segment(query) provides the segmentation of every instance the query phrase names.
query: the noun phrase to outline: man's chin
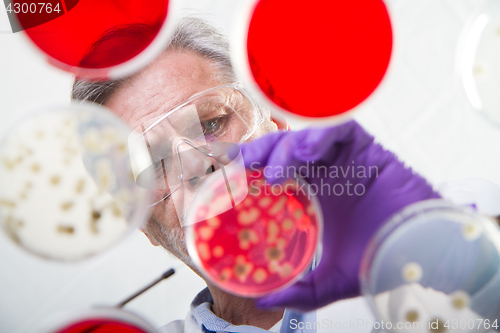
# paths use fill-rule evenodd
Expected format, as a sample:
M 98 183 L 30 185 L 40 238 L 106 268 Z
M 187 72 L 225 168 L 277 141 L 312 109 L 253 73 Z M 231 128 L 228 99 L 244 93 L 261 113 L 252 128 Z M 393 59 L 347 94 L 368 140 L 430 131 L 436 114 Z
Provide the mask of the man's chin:
M 172 243 L 168 242 L 166 244 L 162 244 L 165 249 L 174 256 L 178 259 L 182 261 L 187 264 L 188 262 L 191 263 L 192 261 L 188 254 L 186 246 L 184 242 L 179 246 L 178 244 L 174 245 Z
M 169 246 L 169 248 L 166 248 L 169 252 L 186 265 L 194 272 L 202 278 L 203 278 L 203 276 L 197 268 L 197 267 L 192 260 L 192 259 L 188 254 L 187 249 L 185 245 L 185 243 L 184 242 L 182 247 L 173 247 Z
M 156 240 L 156 241 L 170 253 L 185 264 L 198 275 L 202 278 L 202 276 L 194 263 L 188 253 L 187 248 L 185 241 L 185 237 L 183 229 L 172 230 L 168 231 L 162 228 L 162 237 Z
M 156 243 L 160 245 L 170 253 L 185 264 L 198 275 L 202 278 L 202 276 L 194 263 L 188 253 L 185 238 L 184 230 L 180 227 L 181 223 L 175 226 L 167 227 L 159 223 L 157 219 L 151 218 L 146 227 L 146 232 L 154 239 Z

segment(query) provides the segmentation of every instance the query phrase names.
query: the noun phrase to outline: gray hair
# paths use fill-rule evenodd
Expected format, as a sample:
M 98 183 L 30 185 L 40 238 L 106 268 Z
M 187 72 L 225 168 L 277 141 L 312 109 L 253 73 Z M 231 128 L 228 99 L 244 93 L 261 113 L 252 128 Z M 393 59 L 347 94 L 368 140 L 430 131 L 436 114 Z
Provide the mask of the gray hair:
M 225 82 L 235 82 L 236 80 L 231 64 L 229 54 L 229 43 L 227 37 L 218 31 L 218 30 L 201 19 L 192 17 L 184 17 L 179 22 L 171 39 L 165 48 L 164 52 L 178 50 L 189 51 L 198 54 L 211 62 L 215 67 L 221 80 Z M 116 80 L 106 81 L 93 81 L 82 78 L 75 78 L 72 89 L 71 98 L 74 100 L 87 101 L 99 104 L 105 104 L 120 86 L 134 78 L 136 73 L 127 77 Z M 104 40 L 109 37 L 110 33 L 120 30 L 121 33 L 134 29 L 134 25 L 130 25 L 124 28 L 117 28 L 112 31 L 105 34 L 102 39 Z M 140 28 L 144 26 L 143 24 L 136 24 Z

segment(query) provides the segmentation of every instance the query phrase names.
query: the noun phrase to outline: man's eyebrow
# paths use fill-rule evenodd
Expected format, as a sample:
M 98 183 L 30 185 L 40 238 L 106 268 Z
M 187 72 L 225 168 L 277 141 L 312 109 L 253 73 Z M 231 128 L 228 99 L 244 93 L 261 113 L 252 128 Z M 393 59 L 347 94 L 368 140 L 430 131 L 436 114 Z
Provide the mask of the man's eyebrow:
M 213 110 L 213 105 L 217 105 L 219 103 L 215 103 L 207 101 L 196 105 L 196 110 L 199 116 L 202 116 L 208 113 L 210 113 L 211 110 Z

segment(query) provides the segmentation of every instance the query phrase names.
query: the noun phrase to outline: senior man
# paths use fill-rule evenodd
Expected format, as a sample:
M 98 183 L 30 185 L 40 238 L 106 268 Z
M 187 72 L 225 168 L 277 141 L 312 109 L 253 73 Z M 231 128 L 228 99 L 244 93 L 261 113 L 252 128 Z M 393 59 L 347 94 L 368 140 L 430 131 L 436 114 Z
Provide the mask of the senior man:
M 182 130 L 182 136 L 190 137 L 190 119 L 197 119 L 193 136 L 201 135 L 206 142 L 219 141 L 237 143 L 252 141 L 250 145 L 243 148 L 245 164 L 259 163 L 263 166 L 306 165 L 311 161 L 326 165 L 363 166 L 375 166 L 378 172 L 374 177 L 360 177 L 348 174 L 346 181 L 363 185 L 363 196 L 322 194 L 319 198 L 325 218 L 324 255 L 317 270 L 295 286 L 291 293 L 282 292 L 273 300 L 273 295 L 260 301 L 260 305 L 264 310 L 255 306 L 254 300 L 233 296 L 206 282 L 208 287 L 197 296 L 185 321 L 177 321 L 166 326 L 165 331 L 193 331 L 255 332 L 261 330 L 288 332 L 297 328 L 287 322 L 304 320 L 299 312 L 276 310 L 276 306 L 291 306 L 297 309 L 311 310 L 340 299 L 359 296 L 358 268 L 363 249 L 376 230 L 389 216 L 410 203 L 438 196 L 424 179 L 407 168 L 392 154 L 373 142 L 373 138 L 354 122 L 335 127 L 299 132 L 280 132 L 264 135 L 287 127 L 272 119 L 269 110 L 260 108 L 236 81 L 228 55 L 228 44 L 224 36 L 199 19 L 187 18 L 181 20 L 170 42 L 163 53 L 153 62 L 139 72 L 121 80 L 110 82 L 92 82 L 77 78 L 74 84 L 72 98 L 105 105 L 132 127 L 144 131 L 154 131 L 150 137 L 172 153 L 179 153 L 177 140 L 164 123 Z M 177 195 L 175 184 L 168 184 L 164 189 L 155 191 L 156 199 L 152 214 L 143 231 L 154 246 L 161 245 L 199 274 L 187 253 L 182 225 L 186 207 L 175 207 L 174 202 Z M 150 33 L 147 26 L 139 24 L 118 29 L 107 34 L 106 39 L 98 43 L 83 61 L 91 63 L 94 57 L 114 56 L 106 41 L 137 42 L 137 36 Z M 161 180 L 167 181 L 167 174 L 175 168 L 167 163 L 168 158 L 161 156 L 156 161 Z M 187 175 L 188 184 L 196 188 L 200 177 Z M 213 165 L 203 165 L 204 161 L 200 161 L 199 169 L 213 172 Z M 320 184 L 324 179 L 305 178 L 312 184 Z M 332 186 L 339 179 L 328 179 Z
M 76 79 L 71 97 L 76 100 L 83 100 L 105 105 L 135 129 L 144 123 L 156 118 L 198 93 L 217 87 L 236 82 L 228 56 L 228 44 L 225 38 L 216 30 L 199 19 L 187 18 L 180 22 L 174 36 L 164 52 L 151 64 L 138 73 L 116 82 L 94 82 Z M 213 304 L 210 309 L 218 317 L 234 325 L 248 325 L 268 329 L 275 325 L 283 316 L 283 311 L 264 311 L 257 308 L 252 299 L 239 298 L 229 294 L 208 283 L 211 299 L 207 295 L 206 291 L 197 298 L 204 298 Z M 168 198 L 153 207 L 152 215 L 143 231 L 153 245 L 163 247 L 199 274 L 188 256 L 180 221 L 172 200 Z M 269 111 L 263 109 L 262 122 L 253 131 L 252 138 L 277 130 L 279 126 L 271 120 Z M 125 30 L 117 30 L 116 36 L 127 42 L 136 35 L 149 32 L 147 25 L 128 26 Z M 92 52 L 84 61 L 90 62 L 92 57 L 102 56 L 106 51 L 103 44 L 103 49 Z M 245 99 L 236 89 L 226 89 L 222 94 L 234 93 L 238 99 Z M 207 122 L 206 127 L 218 125 Z M 209 117 L 206 121 L 215 121 Z M 245 100 L 237 102 L 249 103 Z M 111 33 L 108 38 L 113 39 Z

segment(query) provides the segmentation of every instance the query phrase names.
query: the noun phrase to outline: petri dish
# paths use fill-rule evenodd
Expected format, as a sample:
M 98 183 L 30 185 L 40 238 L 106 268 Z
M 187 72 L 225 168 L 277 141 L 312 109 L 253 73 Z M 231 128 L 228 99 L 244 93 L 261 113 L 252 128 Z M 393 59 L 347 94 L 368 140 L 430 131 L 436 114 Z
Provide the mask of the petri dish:
M 496 126 L 500 126 L 500 102 L 498 99 L 498 92 L 500 89 L 500 65 L 498 62 L 500 55 L 500 4 L 496 1 L 486 1 L 481 11 L 473 15 L 469 20 L 463 30 L 459 45 L 458 58 L 458 68 L 467 97 L 472 107 L 489 121 Z
M 500 313 L 500 305 L 497 300 L 500 295 L 500 229 L 488 218 L 478 213 L 471 207 L 453 205 L 447 201 L 438 199 L 419 202 L 406 208 L 386 223 L 376 235 L 364 253 L 360 273 L 362 292 L 367 298 L 371 307 L 379 322 L 391 323 L 392 327 L 385 326 L 390 331 L 406 332 L 453 331 L 468 332 L 489 331 Z
M 44 333 L 88 333 L 92 332 L 99 333 L 113 333 L 117 332 L 124 333 L 153 333 L 157 332 L 151 325 L 136 315 L 130 312 L 118 309 L 108 308 L 98 308 L 94 309 L 76 310 L 71 312 L 61 313 L 49 319 L 39 332 Z
M 343 1 L 315 1 L 311 2 L 276 0 L 252 1 L 248 6 L 242 8 L 242 14 L 232 40 L 233 66 L 251 90 L 270 105 L 277 116 L 291 116 L 300 120 L 323 121 L 327 118 L 340 119 L 371 95 L 380 83 L 387 70 L 391 56 L 393 39 L 390 18 L 383 0 Z
M 92 79 L 115 79 L 131 74 L 145 65 L 161 52 L 173 30 L 175 24 L 176 0 L 132 0 L 126 1 L 104 0 L 50 0 L 46 2 L 11 0 L 6 2 L 7 13 L 13 32 L 23 31 L 36 47 L 46 55 L 48 62 L 77 76 Z
M 95 255 L 109 248 L 130 233 L 147 217 L 150 200 L 150 192 L 135 185 L 132 169 L 137 162 L 130 159 L 128 138 L 131 130 L 124 123 L 105 108 L 81 104 L 50 109 L 32 114 L 16 124 L 0 141 L 0 222 L 2 235 L 29 252 L 44 258 L 61 261 L 75 261 Z
M 189 254 L 203 275 L 220 288 L 233 294 L 246 297 L 258 297 L 293 284 L 311 269 L 311 264 L 319 247 L 322 229 L 322 217 L 316 198 L 309 194 L 305 181 L 298 179 L 289 180 L 282 184 L 269 185 L 264 179 L 261 170 L 247 171 L 212 175 L 205 181 L 194 199 L 186 219 L 186 241 Z

